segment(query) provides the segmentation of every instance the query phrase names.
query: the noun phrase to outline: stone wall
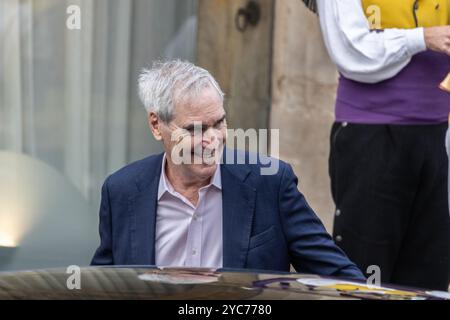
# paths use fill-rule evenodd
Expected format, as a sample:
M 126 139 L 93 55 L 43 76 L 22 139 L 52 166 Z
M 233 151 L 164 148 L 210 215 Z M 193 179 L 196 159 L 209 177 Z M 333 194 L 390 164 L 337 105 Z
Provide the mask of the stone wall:
M 231 128 L 265 128 L 280 129 L 280 158 L 292 164 L 296 173 L 299 177 L 299 189 L 303 192 L 311 206 L 324 222 L 327 228 L 331 230 L 334 207 L 332 203 L 328 173 L 329 135 L 334 116 L 333 110 L 337 80 L 337 73 L 325 50 L 320 31 L 317 16 L 308 11 L 301 0 L 258 0 L 261 7 L 261 19 L 257 27 L 249 27 L 243 34 L 237 30 L 234 24 L 234 17 L 239 8 L 245 7 L 247 0 L 199 0 L 198 63 L 212 72 L 219 82 L 227 95 L 227 111 Z
M 329 58 L 323 43 L 317 16 L 307 10 L 301 0 L 282 0 L 276 2 L 273 48 L 272 100 L 271 119 L 271 128 L 280 128 L 280 152 L 281 158 L 291 163 L 296 173 L 299 177 L 299 189 L 305 196 L 311 206 L 321 218 L 329 231 L 331 231 L 334 207 L 331 197 L 330 184 L 328 172 L 329 136 L 334 117 L 334 105 L 337 81 L 337 70 Z

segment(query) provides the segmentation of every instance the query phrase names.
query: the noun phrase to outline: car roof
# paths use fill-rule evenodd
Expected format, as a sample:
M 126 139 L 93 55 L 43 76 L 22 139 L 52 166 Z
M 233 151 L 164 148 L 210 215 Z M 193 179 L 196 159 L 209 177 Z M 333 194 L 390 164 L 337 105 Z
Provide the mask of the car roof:
M 128 300 L 153 299 L 187 300 L 198 299 L 221 300 L 235 299 L 239 300 L 252 299 L 264 299 L 277 300 L 281 299 L 312 300 L 334 299 L 343 300 L 366 299 L 401 300 L 418 300 L 439 299 L 443 296 L 419 290 L 369 286 L 362 282 L 294 273 L 268 273 L 245 270 L 220 270 L 196 268 L 164 268 L 137 266 L 133 267 L 89 267 L 81 268 L 73 266 L 69 268 L 50 269 L 0 273 L 0 299 L 106 299 L 124 299 Z

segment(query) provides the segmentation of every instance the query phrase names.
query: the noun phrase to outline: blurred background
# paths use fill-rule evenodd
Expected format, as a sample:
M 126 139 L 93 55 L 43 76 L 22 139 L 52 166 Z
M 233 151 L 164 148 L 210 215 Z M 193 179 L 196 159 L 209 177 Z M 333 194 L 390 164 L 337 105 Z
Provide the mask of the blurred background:
M 138 99 L 136 83 L 140 70 L 151 65 L 153 60 L 180 59 L 192 61 L 209 70 L 216 77 L 226 94 L 226 106 L 231 128 L 280 129 L 280 157 L 293 165 L 300 179 L 299 188 L 330 231 L 333 212 L 327 169 L 329 133 L 332 122 L 337 74 L 324 49 L 316 16 L 307 10 L 301 0 L 254 0 L 259 12 L 251 23 L 237 12 L 249 9 L 247 0 L 0 0 L 0 270 L 18 270 L 88 264 L 98 244 L 98 212 L 101 185 L 106 177 L 124 165 L 162 150 L 147 128 L 146 114 Z M 73 13 L 66 10 L 75 4 L 80 10 L 80 29 L 71 29 L 66 26 Z

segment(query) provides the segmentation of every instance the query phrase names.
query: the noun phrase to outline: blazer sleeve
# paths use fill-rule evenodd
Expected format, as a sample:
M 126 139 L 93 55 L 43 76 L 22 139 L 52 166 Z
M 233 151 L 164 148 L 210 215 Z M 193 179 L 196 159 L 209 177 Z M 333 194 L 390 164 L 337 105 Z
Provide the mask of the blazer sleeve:
M 98 249 L 97 249 L 91 262 L 91 265 L 113 265 L 114 263 L 112 252 L 112 228 L 111 215 L 110 200 L 108 186 L 108 178 L 102 186 L 101 199 L 100 209 L 99 216 L 99 223 L 100 245 Z
M 297 272 L 349 278 L 354 279 L 365 280 L 364 276 L 356 266 L 334 242 L 319 219 L 307 203 L 304 197 L 298 190 L 297 186 L 298 180 L 289 164 L 284 164 L 282 171 L 279 192 L 279 201 L 281 220 L 291 259 L 291 262 Z

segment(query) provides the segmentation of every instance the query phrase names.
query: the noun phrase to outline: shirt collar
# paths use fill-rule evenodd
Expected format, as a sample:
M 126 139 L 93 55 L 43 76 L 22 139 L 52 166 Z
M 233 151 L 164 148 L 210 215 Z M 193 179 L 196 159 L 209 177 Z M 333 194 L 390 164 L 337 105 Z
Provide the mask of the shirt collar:
M 167 192 L 172 193 L 172 195 L 175 191 L 173 187 L 167 177 L 165 171 L 165 165 L 167 160 L 166 157 L 166 152 L 163 157 L 161 173 L 158 190 L 158 201 L 160 200 L 163 195 Z M 218 164 L 215 171 L 210 184 L 200 189 L 204 189 L 209 188 L 212 186 L 216 187 L 217 189 L 222 190 L 221 172 L 221 168 L 220 164 Z

